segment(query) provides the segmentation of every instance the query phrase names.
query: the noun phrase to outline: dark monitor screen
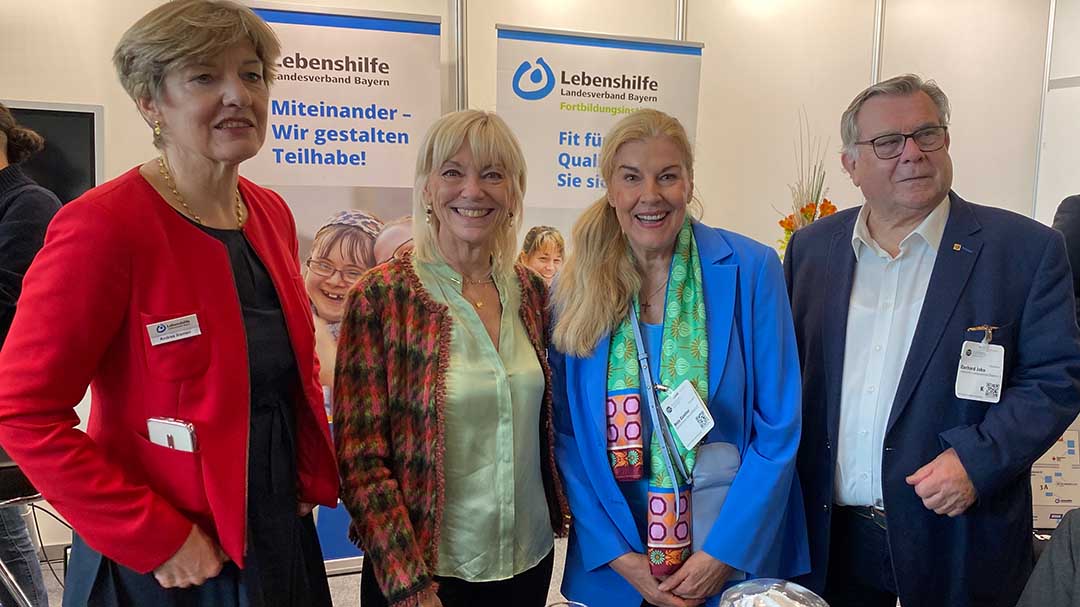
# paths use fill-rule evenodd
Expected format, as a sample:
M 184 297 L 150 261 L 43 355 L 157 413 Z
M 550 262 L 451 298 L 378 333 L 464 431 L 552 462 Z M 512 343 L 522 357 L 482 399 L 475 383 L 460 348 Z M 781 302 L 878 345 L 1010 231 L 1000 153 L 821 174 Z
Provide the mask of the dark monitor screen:
M 45 149 L 20 164 L 22 169 L 39 184 L 55 193 L 62 203 L 69 202 L 96 185 L 95 166 L 95 114 L 90 111 L 80 111 L 45 109 L 35 109 L 11 107 L 11 111 L 18 123 L 35 131 L 45 137 Z

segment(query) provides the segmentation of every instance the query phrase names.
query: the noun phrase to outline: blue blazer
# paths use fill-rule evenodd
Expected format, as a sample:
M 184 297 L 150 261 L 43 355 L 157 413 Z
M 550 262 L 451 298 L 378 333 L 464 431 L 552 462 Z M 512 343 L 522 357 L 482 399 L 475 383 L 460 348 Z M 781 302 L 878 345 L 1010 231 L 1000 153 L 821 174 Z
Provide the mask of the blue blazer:
M 742 463 L 719 516 L 703 547 L 708 554 L 753 576 L 790 577 L 807 571 L 809 566 L 802 499 L 795 475 L 795 460 L 800 434 L 800 388 L 796 346 L 779 259 L 773 250 L 745 237 L 694 222 L 693 227 L 701 260 L 708 328 L 709 362 L 709 408 L 716 424 L 705 440 L 731 442 L 741 449 Z M 627 552 L 646 552 L 631 510 L 612 474 L 606 449 L 605 397 L 610 337 L 605 335 L 588 358 L 568 357 L 552 349 L 556 457 L 570 503 L 572 522 L 562 588 L 563 595 L 593 607 L 637 605 L 642 599 L 635 589 L 607 564 Z M 719 603 L 716 596 L 708 604 Z
M 1080 340 L 1075 319 L 1071 279 L 1063 239 L 1056 231 L 1009 211 L 972 204 L 950 192 L 951 208 L 920 316 L 887 425 L 882 463 L 882 481 L 891 552 L 901 603 L 914 606 L 1014 607 L 1032 568 L 1032 499 L 1029 475 L 1031 464 L 1057 439 L 1080 410 Z M 803 371 L 804 427 L 798 462 L 805 500 L 812 561 L 812 573 L 800 582 L 819 592 L 823 589 L 827 569 L 848 308 L 855 266 L 851 238 L 858 209 L 849 209 L 799 230 L 789 243 L 785 263 Z M 978 493 L 978 501 L 962 515 L 952 519 L 929 511 L 904 479 L 950 447 L 956 450 Z M 989 404 L 955 397 L 955 383 L 962 342 L 982 339 L 982 332 L 966 331 L 981 324 L 997 325 L 992 342 L 1005 347 L 1004 382 L 999 403 Z

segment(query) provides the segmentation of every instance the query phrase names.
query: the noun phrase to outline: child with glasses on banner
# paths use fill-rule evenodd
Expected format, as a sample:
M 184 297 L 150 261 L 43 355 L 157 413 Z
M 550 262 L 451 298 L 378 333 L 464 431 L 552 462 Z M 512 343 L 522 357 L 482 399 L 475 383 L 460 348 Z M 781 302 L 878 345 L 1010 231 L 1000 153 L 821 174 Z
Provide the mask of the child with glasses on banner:
M 375 265 L 374 244 L 384 224 L 372 215 L 360 210 L 344 210 L 335 214 L 316 232 L 310 255 L 306 262 L 305 287 L 311 303 L 316 335 L 316 351 L 320 364 L 319 380 L 322 385 L 328 387 L 333 385 L 334 371 L 340 323 L 344 312 L 345 295 L 366 270 Z
M 562 588 L 565 597 L 596 607 L 647 604 L 668 607 L 716 605 L 723 587 L 745 576 L 788 577 L 809 570 L 803 506 L 795 472 L 801 422 L 798 358 L 781 266 L 775 251 L 736 233 L 702 224 L 688 212 L 695 200 L 692 148 L 679 120 L 655 110 L 642 110 L 620 120 L 604 139 L 599 162 L 608 191 L 582 214 L 573 231 L 574 249 L 554 288 L 556 319 L 550 360 L 554 376 L 556 453 L 573 518 Z

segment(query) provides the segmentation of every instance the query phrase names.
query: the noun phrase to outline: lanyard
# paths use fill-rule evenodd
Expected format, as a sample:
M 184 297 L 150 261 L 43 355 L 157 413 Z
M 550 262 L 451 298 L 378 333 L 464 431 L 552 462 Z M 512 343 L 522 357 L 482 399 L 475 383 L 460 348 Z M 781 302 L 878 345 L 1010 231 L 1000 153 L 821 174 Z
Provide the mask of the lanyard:
M 635 307 L 630 305 L 630 319 L 636 342 L 639 363 L 645 384 L 645 392 L 654 429 L 661 432 L 662 440 L 658 441 L 660 450 L 672 482 L 675 495 L 676 515 L 676 521 L 680 515 L 679 483 L 675 473 L 675 467 L 685 482 L 690 483 L 692 480 L 678 451 L 665 418 L 662 414 L 656 392 L 657 388 L 653 381 L 649 365 L 647 352 L 644 346 Z

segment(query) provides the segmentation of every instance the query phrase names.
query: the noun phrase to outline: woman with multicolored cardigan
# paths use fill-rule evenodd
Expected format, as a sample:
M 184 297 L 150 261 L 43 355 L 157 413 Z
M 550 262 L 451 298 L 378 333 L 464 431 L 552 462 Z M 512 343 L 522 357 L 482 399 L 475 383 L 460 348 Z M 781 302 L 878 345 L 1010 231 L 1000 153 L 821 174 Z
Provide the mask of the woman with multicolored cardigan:
M 516 139 L 501 118 L 485 112 L 463 111 L 446 115 L 429 130 L 419 155 L 413 200 L 415 251 L 370 270 L 348 294 L 338 352 L 335 386 L 334 429 L 342 482 L 342 499 L 353 518 L 349 536 L 366 551 L 361 582 L 361 603 L 366 606 L 544 605 L 553 567 L 553 533 L 562 535 L 568 524 L 568 508 L 554 463 L 551 376 L 547 360 L 547 294 L 542 279 L 514 263 L 525 182 L 525 161 Z

